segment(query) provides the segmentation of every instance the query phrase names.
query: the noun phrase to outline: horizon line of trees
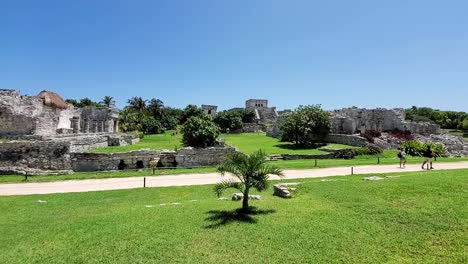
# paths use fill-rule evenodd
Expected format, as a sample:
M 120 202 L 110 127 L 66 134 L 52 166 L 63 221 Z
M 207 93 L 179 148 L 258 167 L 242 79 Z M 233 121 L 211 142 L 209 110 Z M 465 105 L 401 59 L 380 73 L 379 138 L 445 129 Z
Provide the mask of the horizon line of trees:
M 468 113 L 461 111 L 447 111 L 435 109 L 428 107 L 420 107 L 414 106 L 411 108 L 405 109 L 406 119 L 411 121 L 418 122 L 428 122 L 439 125 L 442 129 L 453 129 L 468 130 Z

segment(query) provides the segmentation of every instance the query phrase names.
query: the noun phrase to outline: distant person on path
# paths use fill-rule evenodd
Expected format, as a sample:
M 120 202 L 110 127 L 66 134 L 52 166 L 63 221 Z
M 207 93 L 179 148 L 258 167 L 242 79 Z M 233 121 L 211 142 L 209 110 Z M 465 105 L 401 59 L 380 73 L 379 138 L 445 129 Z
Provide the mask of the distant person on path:
M 424 151 L 423 156 L 425 159 L 425 160 L 422 165 L 422 169 L 424 170 L 425 168 L 424 166 L 429 163 L 430 164 L 430 168 L 431 170 L 434 169 L 433 166 L 433 153 L 430 146 L 428 146 L 426 151 Z
M 406 155 L 407 155 L 404 149 L 402 148 L 400 148 L 397 156 L 399 157 L 400 161 L 400 168 L 404 169 L 405 167 L 406 169 L 406 164 L 407 160 L 406 159 Z

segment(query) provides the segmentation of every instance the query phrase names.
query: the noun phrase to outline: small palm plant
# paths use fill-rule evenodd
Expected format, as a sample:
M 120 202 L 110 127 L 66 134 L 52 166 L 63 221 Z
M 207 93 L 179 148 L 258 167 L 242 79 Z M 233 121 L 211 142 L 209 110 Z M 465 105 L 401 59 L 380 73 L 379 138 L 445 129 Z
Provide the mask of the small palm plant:
M 219 166 L 218 170 L 223 177 L 228 172 L 238 178 L 239 182 L 233 179 L 224 179 L 222 182 L 215 185 L 214 190 L 218 196 L 221 196 L 224 191 L 229 188 L 233 188 L 238 190 L 243 193 L 242 211 L 246 213 L 249 212 L 249 193 L 251 188 L 254 188 L 260 192 L 266 190 L 268 187 L 268 180 L 270 175 L 276 175 L 282 177 L 283 175 L 282 171 L 277 167 L 266 164 L 267 156 L 264 151 L 259 150 L 250 155 L 246 155 L 241 153 L 236 153 L 227 157 L 223 165 Z

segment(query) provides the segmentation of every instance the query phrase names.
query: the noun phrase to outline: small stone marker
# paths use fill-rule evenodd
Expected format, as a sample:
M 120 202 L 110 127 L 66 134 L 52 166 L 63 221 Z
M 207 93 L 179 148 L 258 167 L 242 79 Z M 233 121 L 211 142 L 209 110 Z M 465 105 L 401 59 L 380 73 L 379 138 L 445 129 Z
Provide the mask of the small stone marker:
M 147 205 L 144 207 L 149 208 L 153 208 L 155 206 L 151 205 Z
M 225 201 L 229 199 L 225 197 L 221 197 L 217 199 L 219 200 L 217 201 Z
M 39 200 L 38 199 L 38 203 L 47 203 L 47 201 Z
M 160 204 L 160 206 L 166 206 L 166 204 Z

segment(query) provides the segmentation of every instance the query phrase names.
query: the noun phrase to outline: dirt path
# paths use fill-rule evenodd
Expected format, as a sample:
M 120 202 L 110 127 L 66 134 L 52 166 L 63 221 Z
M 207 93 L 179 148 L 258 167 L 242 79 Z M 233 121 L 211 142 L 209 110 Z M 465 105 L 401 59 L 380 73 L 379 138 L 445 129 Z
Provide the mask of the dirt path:
M 0 196 L 41 194 L 68 193 L 98 191 L 128 189 L 143 188 L 144 177 L 130 177 L 128 178 L 117 178 L 63 181 L 36 183 L 0 184 Z M 218 173 L 206 173 L 204 174 L 190 174 L 167 176 L 156 176 L 146 177 L 146 187 L 159 187 L 200 185 L 214 184 L 220 181 L 221 177 Z M 285 178 L 286 179 L 316 178 L 334 176 L 343 176 L 351 174 L 351 167 L 336 167 L 332 168 L 303 170 L 284 170 Z M 353 168 L 354 174 L 374 174 L 385 173 L 422 171 L 420 165 L 408 165 L 406 169 L 401 169 L 396 165 L 371 165 L 367 166 L 358 166 Z M 468 162 L 455 162 L 451 163 L 435 163 L 436 170 L 468 169 Z M 280 179 L 277 177 L 272 177 L 272 179 Z

